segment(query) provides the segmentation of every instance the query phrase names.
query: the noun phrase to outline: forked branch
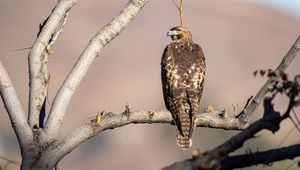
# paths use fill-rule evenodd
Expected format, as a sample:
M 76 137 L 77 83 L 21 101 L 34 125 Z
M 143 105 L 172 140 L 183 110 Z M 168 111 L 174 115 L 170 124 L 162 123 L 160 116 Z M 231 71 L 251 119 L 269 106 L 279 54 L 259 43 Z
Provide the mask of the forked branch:
M 64 118 L 68 105 L 73 94 L 87 72 L 93 62 L 103 48 L 114 38 L 121 33 L 121 32 L 138 13 L 142 8 L 149 0 L 130 0 L 125 7 L 110 23 L 105 26 L 94 36 L 85 49 L 81 55 L 59 90 L 55 98 L 46 123 L 44 128 L 45 136 L 46 140 L 51 141 L 51 139 L 55 138 L 60 128 Z
M 245 141 L 249 139 L 254 137 L 254 135 L 264 129 L 271 131 L 273 133 L 277 132 L 280 128 L 280 123 L 287 118 L 288 118 L 293 107 L 295 102 L 293 97 L 290 97 L 290 101 L 288 106 L 286 112 L 281 116 L 279 112 L 274 111 L 271 97 L 266 97 L 264 100 L 264 111 L 263 118 L 251 124 L 248 128 L 236 135 L 231 138 L 227 141 L 215 148 L 202 154 L 196 156 L 191 159 L 176 163 L 163 169 L 165 170 L 174 169 L 182 169 L 183 167 L 187 170 L 200 169 L 220 169 L 222 159 L 230 153 L 242 147 Z M 275 161 L 280 158 L 282 159 L 279 154 L 279 158 L 272 160 Z M 284 158 L 289 158 L 287 154 Z M 223 161 L 223 166 L 225 163 Z M 300 153 L 297 153 L 298 156 Z M 297 151 L 300 152 L 300 150 Z
M 38 124 L 39 116 L 43 103 L 46 97 L 47 91 L 47 82 L 49 75 L 47 65 L 49 55 L 51 52 L 51 47 L 54 43 L 58 36 L 60 34 L 65 23 L 68 11 L 76 4 L 77 0 L 63 0 L 58 3 L 44 23 L 40 25 L 40 30 L 37 38 L 32 47 L 28 57 L 30 87 L 29 94 L 29 106 L 28 119 L 30 127 Z

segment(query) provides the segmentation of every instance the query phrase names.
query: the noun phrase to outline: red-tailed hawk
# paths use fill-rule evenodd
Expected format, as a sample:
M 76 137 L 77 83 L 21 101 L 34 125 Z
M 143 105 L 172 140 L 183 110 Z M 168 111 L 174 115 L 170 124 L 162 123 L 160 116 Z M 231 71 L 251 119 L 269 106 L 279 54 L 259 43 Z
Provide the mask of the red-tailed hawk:
M 187 27 L 178 26 L 170 29 L 170 31 L 166 34 L 171 37 L 172 41 L 165 49 L 162 57 L 161 66 L 161 74 L 164 99 L 166 107 L 171 113 L 177 127 L 177 136 L 176 134 L 177 144 L 183 149 L 189 149 L 192 144 L 192 139 L 191 141 L 195 120 L 195 116 L 197 113 L 200 101 L 202 95 L 205 71 L 205 58 L 201 47 L 193 42 L 191 33 Z

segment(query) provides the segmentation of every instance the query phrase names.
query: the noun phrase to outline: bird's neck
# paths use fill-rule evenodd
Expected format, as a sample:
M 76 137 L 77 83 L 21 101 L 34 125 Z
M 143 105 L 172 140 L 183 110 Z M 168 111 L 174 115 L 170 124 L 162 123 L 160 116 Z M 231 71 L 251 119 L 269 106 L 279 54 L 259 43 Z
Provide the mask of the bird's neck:
M 182 38 L 175 40 L 175 42 L 186 43 L 192 43 L 193 42 L 191 37 L 182 37 Z

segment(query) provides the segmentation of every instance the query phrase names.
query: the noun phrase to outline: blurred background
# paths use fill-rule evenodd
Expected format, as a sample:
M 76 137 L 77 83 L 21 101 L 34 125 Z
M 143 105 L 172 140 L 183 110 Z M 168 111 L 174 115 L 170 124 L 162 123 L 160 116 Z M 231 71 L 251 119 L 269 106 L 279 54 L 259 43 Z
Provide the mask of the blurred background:
M 232 117 L 241 110 L 249 97 L 256 94 L 267 78 L 253 77 L 253 70 L 275 68 L 299 35 L 300 29 L 300 1 L 290 0 L 186 0 L 184 4 L 184 11 L 185 23 L 192 31 L 194 41 L 201 45 L 206 56 L 207 66 L 204 95 L 201 101 L 201 111 L 209 104 L 218 110 L 225 109 Z M 60 137 L 64 137 L 75 128 L 92 119 L 98 111 L 104 110 L 119 113 L 124 111 L 126 103 L 130 104 L 133 110 L 159 110 L 165 108 L 162 95 L 160 76 L 160 61 L 163 50 L 170 40 L 165 34 L 170 28 L 179 24 L 178 12 L 170 1 L 151 0 L 122 33 L 105 47 L 90 69 L 87 75 L 72 98 L 64 123 L 60 132 Z M 108 130 L 85 142 L 64 158 L 59 164 L 60 169 L 66 170 L 77 169 L 140 169 L 149 170 L 158 169 L 178 161 L 191 157 L 191 151 L 181 151 L 175 141 L 175 127 L 169 125 L 154 124 L 150 125 L 131 125 L 113 130 Z M 45 0 L 41 1 L 33 0 L 20 1 L 14 0 L 0 0 L 0 59 L 10 75 L 24 108 L 27 109 L 28 99 L 28 67 L 27 60 L 28 50 L 17 52 L 13 50 L 32 46 L 39 29 L 39 24 L 45 20 L 57 2 L 53 0 Z M 93 35 L 116 15 L 126 4 L 128 0 L 101 1 L 91 0 L 80 1 L 70 12 L 65 28 L 53 48 L 53 54 L 49 59 L 49 69 L 51 76 L 49 98 L 51 102 L 64 79 Z M 267 131 L 260 132 L 257 138 L 247 141 L 242 149 L 235 153 L 245 153 L 246 148 L 260 151 L 282 146 L 287 146 L 299 142 L 299 134 L 295 129 L 290 132 L 294 125 L 287 119 L 282 125 L 280 131 L 274 135 Z M 2 102 L 0 102 L 0 155 L 13 160 L 21 162 L 20 152 L 18 144 Z M 198 148 L 203 152 L 213 148 L 238 132 L 203 128 L 198 128 L 194 131 L 193 148 Z M 272 167 L 256 166 L 247 169 L 298 169 L 295 161 L 285 161 L 274 163 Z M 293 76 L 299 72 L 300 56 L 297 56 L 288 69 L 289 76 Z M 287 107 L 287 98 L 280 97 L 275 100 L 275 109 L 282 111 Z M 252 121 L 259 119 L 263 115 L 261 106 L 252 117 Z M 14 164 L 7 164 L 6 169 L 19 169 Z M 0 160 L 0 166 L 6 165 L 6 161 Z

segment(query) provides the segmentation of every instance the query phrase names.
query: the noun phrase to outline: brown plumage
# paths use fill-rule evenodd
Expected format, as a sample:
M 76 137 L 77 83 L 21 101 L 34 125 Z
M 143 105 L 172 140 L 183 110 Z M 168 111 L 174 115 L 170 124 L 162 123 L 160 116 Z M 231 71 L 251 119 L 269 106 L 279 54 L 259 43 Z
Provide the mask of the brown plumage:
M 195 116 L 198 110 L 200 99 L 202 95 L 205 71 L 205 59 L 201 47 L 193 42 L 191 33 L 188 28 L 179 26 L 171 28 L 167 35 L 172 37 L 172 41 L 165 49 L 162 57 L 161 66 L 161 74 L 164 99 L 166 107 L 171 113 L 177 127 L 177 136 L 176 134 L 177 144 L 183 149 L 189 149 L 192 144 L 192 134 L 195 120 Z

